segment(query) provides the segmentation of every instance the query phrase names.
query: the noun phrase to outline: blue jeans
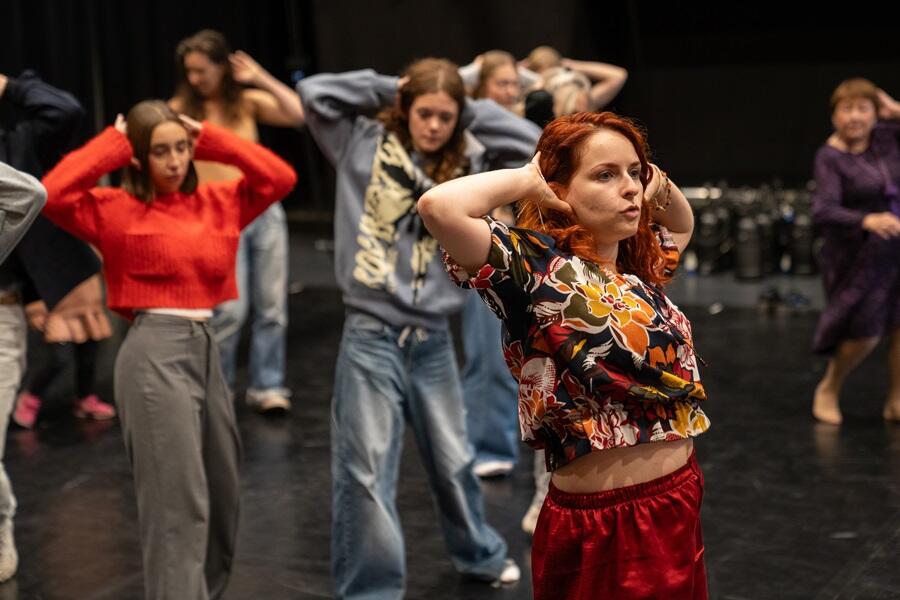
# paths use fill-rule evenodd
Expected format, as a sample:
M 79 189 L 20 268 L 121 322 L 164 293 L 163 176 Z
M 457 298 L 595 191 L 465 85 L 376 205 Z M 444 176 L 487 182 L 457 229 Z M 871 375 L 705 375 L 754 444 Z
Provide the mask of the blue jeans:
M 213 323 L 219 348 L 224 376 L 229 388 L 234 389 L 237 348 L 242 328 L 252 306 L 251 336 L 248 387 L 257 391 L 280 390 L 284 387 L 286 333 L 287 327 L 288 237 L 285 213 L 280 203 L 275 203 L 252 222 L 241 234 L 236 263 L 236 275 L 239 298 L 216 306 Z
M 520 440 L 520 430 L 518 416 L 518 385 L 510 373 L 503 357 L 501 338 L 501 322 L 484 303 L 476 292 L 471 292 L 462 311 L 462 333 L 465 364 L 461 374 L 463 394 L 467 415 L 467 427 L 469 439 L 474 447 L 476 464 L 491 461 L 517 462 Z
M 411 425 L 439 513 L 439 522 L 453 563 L 458 572 L 489 580 L 498 577 L 504 566 L 507 549 L 505 541 L 485 521 L 481 488 L 472 471 L 472 453 L 466 437 L 464 413 L 450 333 L 443 331 L 393 327 L 368 314 L 349 311 L 345 321 L 337 365 L 332 412 L 332 569 L 338 599 L 386 600 L 403 598 L 405 587 L 404 542 L 395 499 L 405 422 Z

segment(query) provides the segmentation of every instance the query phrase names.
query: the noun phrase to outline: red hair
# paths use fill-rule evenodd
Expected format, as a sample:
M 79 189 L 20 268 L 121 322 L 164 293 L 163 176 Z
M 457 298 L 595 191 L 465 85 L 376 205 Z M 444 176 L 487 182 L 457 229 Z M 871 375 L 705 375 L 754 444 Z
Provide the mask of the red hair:
M 643 134 L 632 121 L 609 112 L 598 113 L 583 112 L 557 118 L 545 127 L 536 148 L 540 153 L 539 166 L 548 184 L 556 183 L 565 186 L 569 184 L 580 163 L 586 141 L 600 129 L 609 129 L 621 134 L 633 144 L 641 165 L 640 181 L 645 190 L 651 176 L 651 170 L 648 159 L 649 151 Z M 574 217 L 558 211 L 542 208 L 533 200 L 526 200 L 522 204 L 517 221 L 518 226 L 543 233 L 553 238 L 560 249 L 590 262 L 601 263 L 594 238 Z M 663 286 L 671 278 L 665 274 L 665 262 L 661 247 L 651 227 L 650 212 L 645 206 L 641 213 L 636 234 L 619 242 L 616 265 L 619 272 L 634 274 L 647 283 Z

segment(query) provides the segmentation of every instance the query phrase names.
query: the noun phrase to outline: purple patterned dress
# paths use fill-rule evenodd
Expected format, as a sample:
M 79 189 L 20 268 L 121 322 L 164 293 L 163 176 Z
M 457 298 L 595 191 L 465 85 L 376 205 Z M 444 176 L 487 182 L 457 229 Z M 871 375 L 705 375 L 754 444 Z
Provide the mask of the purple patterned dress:
M 855 155 L 841 151 L 826 144 L 818 150 L 815 161 L 816 192 L 813 198 L 812 217 L 821 228 L 824 240 L 820 260 L 827 302 L 816 331 L 813 348 L 818 353 L 832 353 L 843 340 L 884 336 L 900 326 L 900 238 L 885 240 L 862 229 L 861 221 L 869 213 L 890 211 L 900 217 L 900 124 L 879 122 L 873 130 L 869 146 L 863 153 Z

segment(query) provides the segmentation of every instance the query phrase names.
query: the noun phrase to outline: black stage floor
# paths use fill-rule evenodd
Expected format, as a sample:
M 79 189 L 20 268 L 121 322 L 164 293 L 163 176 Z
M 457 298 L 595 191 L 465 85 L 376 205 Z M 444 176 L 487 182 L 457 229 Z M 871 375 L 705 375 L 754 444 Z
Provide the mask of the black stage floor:
M 712 599 L 900 598 L 900 427 L 886 425 L 879 417 L 887 379 L 884 347 L 852 377 L 845 399 L 846 424 L 840 428 L 817 425 L 809 415 L 810 395 L 825 363 L 808 352 L 816 313 L 761 312 L 738 304 L 710 307 L 706 299 L 694 295 L 695 307 L 685 307 L 693 322 L 698 351 L 711 363 L 704 371 L 713 428 L 697 442 L 697 452 L 707 480 L 703 514 Z M 288 384 L 294 391 L 294 413 L 282 420 L 257 416 L 239 404 L 238 415 L 244 444 L 242 514 L 238 554 L 227 599 L 308 599 L 332 597 L 329 576 L 329 400 L 343 308 L 334 288 L 307 286 L 291 296 Z M 0 598 L 88 600 L 141 598 L 142 583 L 133 489 L 117 423 L 83 423 L 64 416 L 59 405 L 36 431 L 10 430 L 5 461 L 19 501 L 16 532 L 21 564 L 17 578 L 0 587 Z M 528 572 L 529 540 L 518 527 L 532 493 L 530 453 L 523 448 L 523 459 L 511 477 L 483 483 L 489 518 L 505 537 L 527 576 L 517 585 L 499 590 L 462 580 L 455 574 L 443 547 L 423 470 L 408 438 L 398 497 L 406 537 L 409 579 L 409 599 L 530 599 Z M 105 370 L 98 374 L 101 392 L 109 399 L 110 376 Z M 114 349 L 107 346 L 104 362 L 108 365 Z

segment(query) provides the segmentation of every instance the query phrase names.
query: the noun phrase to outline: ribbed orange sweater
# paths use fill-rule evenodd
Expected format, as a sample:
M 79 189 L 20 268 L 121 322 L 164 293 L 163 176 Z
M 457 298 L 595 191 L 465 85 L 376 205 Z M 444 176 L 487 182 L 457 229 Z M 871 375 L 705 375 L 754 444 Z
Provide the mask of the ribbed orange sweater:
M 178 308 L 209 308 L 238 296 L 235 281 L 235 260 L 240 230 L 272 204 L 287 195 L 296 183 L 296 174 L 288 164 L 264 147 L 241 139 L 222 128 L 205 122 L 195 145 L 194 158 L 234 165 L 242 171 L 243 177 L 234 181 L 201 183 L 193 194 L 175 193 L 159 196 L 148 204 L 119 188 L 93 187 L 101 176 L 127 165 L 132 157 L 132 149 L 127 138 L 111 126 L 79 149 L 69 154 L 42 179 L 49 197 L 43 213 L 61 227 L 97 247 L 103 256 L 108 302 L 111 309 L 130 319 L 136 309 L 157 307 Z

